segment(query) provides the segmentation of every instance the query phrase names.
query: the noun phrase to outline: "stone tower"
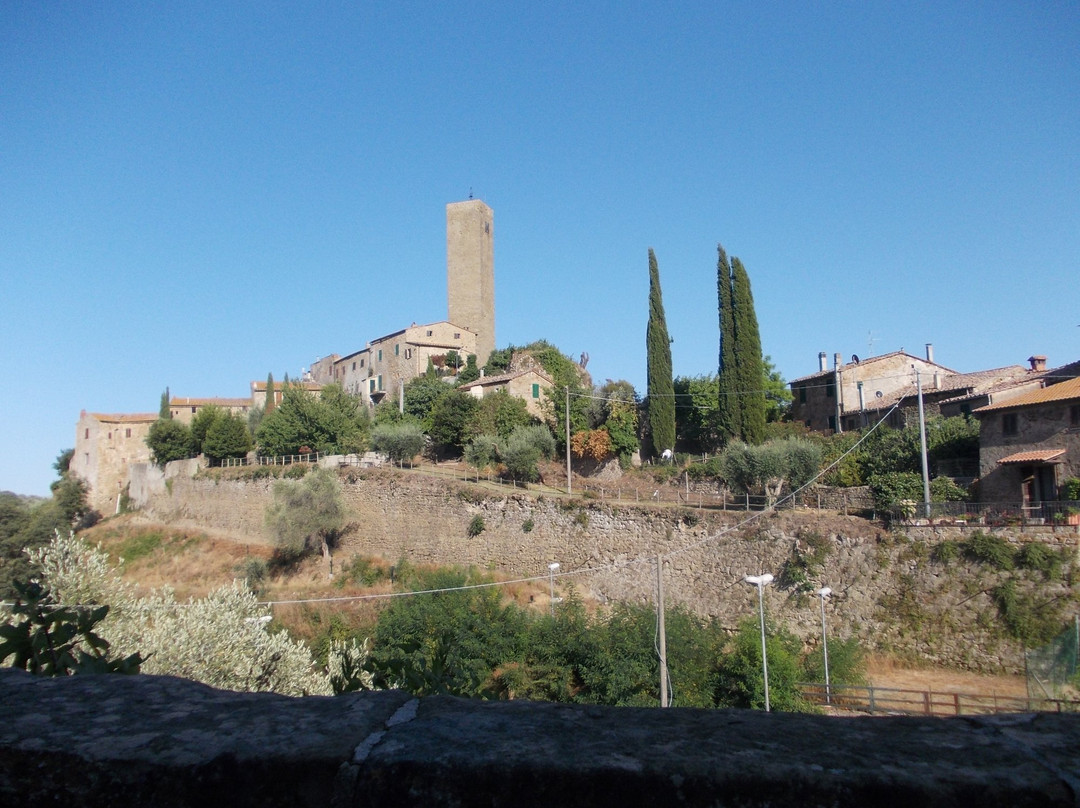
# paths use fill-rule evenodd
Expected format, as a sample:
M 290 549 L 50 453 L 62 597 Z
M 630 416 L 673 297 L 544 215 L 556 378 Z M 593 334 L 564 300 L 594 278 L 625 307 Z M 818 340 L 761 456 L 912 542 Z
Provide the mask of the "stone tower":
M 447 260 L 448 318 L 451 323 L 462 326 L 477 334 L 477 363 L 481 368 L 485 365 L 490 354 L 495 348 L 495 319 L 493 241 L 493 210 L 480 200 L 472 199 L 447 205 Z

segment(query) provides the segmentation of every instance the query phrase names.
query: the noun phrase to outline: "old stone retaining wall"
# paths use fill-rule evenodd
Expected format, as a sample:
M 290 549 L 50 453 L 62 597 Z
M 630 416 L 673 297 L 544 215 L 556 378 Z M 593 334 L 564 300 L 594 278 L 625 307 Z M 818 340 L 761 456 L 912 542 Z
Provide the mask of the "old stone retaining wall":
M 966 528 L 915 528 L 893 532 L 864 519 L 801 510 L 751 514 L 653 506 L 624 506 L 507 491 L 389 470 L 342 470 L 341 475 L 351 527 L 336 554 L 340 564 L 354 553 L 419 563 L 470 565 L 513 577 L 547 578 L 549 562 L 560 562 L 557 586 L 562 593 L 570 586 L 599 601 L 654 602 L 656 583 L 655 556 L 666 557 L 665 588 L 669 605 L 679 604 L 732 628 L 756 611 L 756 590 L 742 582 L 745 575 L 771 571 L 779 580 L 765 590 L 768 611 L 812 644 L 820 634 L 820 613 L 811 592 L 823 584 L 835 591 L 828 608 L 830 631 L 843 636 L 857 635 L 872 646 L 928 660 L 986 671 L 1023 671 L 1020 644 L 1004 638 L 992 592 L 1003 577 L 958 560 L 943 566 L 931 559 L 932 546 L 947 538 L 964 538 Z M 268 542 L 263 513 L 272 498 L 272 480 L 221 480 L 206 476 L 176 477 L 142 506 L 147 519 L 204 530 L 248 542 Z M 1021 533 L 1014 530 L 1006 536 L 1017 543 L 1034 540 L 1075 548 L 1076 531 Z M 797 560 L 806 555 L 818 535 L 824 541 L 824 561 L 808 578 L 799 581 Z M 1030 575 L 1019 586 L 1039 587 L 1048 599 L 1070 596 L 1067 579 L 1051 583 Z M 479 515 L 485 527 L 475 538 L 468 535 L 469 524 Z

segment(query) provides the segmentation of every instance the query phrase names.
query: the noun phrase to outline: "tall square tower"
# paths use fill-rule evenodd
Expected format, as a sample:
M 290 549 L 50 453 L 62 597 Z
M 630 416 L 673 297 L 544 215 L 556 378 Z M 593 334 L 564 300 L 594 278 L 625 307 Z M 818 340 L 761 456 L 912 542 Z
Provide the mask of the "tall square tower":
M 451 323 L 465 327 L 477 335 L 477 362 L 482 368 L 495 346 L 494 266 L 493 255 L 493 210 L 480 200 L 472 199 L 466 201 L 450 203 L 446 207 L 447 225 L 447 261 L 448 319 Z

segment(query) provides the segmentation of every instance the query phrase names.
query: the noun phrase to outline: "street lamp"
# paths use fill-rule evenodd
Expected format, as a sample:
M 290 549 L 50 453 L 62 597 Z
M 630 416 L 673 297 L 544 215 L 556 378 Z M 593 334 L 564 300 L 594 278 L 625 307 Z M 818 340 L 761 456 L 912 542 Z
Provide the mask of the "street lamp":
M 554 606 L 555 602 L 554 593 L 554 576 L 556 571 L 560 568 L 560 564 L 557 562 L 553 562 L 548 564 L 550 585 L 550 604 L 551 616 L 554 617 Z
M 822 636 L 824 660 L 825 684 L 826 703 L 831 704 L 830 684 L 829 675 L 827 642 L 825 612 L 825 599 L 831 595 L 832 591 L 829 587 L 823 587 L 814 593 L 819 596 L 820 601 L 822 628 Z
M 770 712 L 769 689 L 767 666 L 767 657 L 763 599 L 763 587 L 774 580 L 773 575 L 767 573 L 756 576 L 747 575 L 744 579 L 746 583 L 756 586 L 758 591 L 761 634 L 763 675 L 765 703 L 765 711 Z

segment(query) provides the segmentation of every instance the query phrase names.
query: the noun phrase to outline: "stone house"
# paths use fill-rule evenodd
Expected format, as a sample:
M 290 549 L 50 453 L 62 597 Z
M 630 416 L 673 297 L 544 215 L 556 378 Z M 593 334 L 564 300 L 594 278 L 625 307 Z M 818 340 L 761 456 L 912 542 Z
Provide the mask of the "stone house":
M 927 344 L 927 355 L 925 359 L 907 353 L 902 350 L 862 360 L 853 355 L 850 362 L 843 364 L 840 353 L 834 354 L 834 366 L 828 369 L 825 352 L 819 353 L 819 372 L 789 382 L 793 395 L 791 411 L 793 420 L 814 431 L 839 432 L 860 428 L 870 422 L 871 414 L 887 410 L 916 385 L 916 372 L 921 374 L 924 389 L 940 384 L 957 372 L 933 362 L 933 347 Z
M 1058 381 L 1062 376 L 1048 375 L 1047 381 L 1055 382 L 976 409 L 972 413 L 980 421 L 980 500 L 990 502 L 1020 502 L 1029 507 L 1034 503 L 1057 500 L 1059 486 L 1068 478 L 1080 476 L 1080 376 Z
M 246 417 L 252 406 L 252 400 L 243 398 L 191 398 L 173 397 L 170 402 L 170 412 L 172 419 L 177 420 L 185 424 L 190 424 L 199 411 L 208 406 L 215 406 L 232 414 Z
M 494 376 L 482 377 L 476 381 L 462 385 L 459 389 L 479 399 L 503 389 L 511 396 L 524 400 L 529 414 L 538 419 L 543 419 L 542 404 L 542 392 L 552 387 L 553 382 L 550 376 L 539 366 L 529 366 Z
M 118 414 L 89 413 L 82 410 L 76 429 L 76 442 L 69 468 L 71 473 L 83 480 L 89 488 L 88 501 L 95 510 L 107 514 L 115 511 L 118 496 L 129 481 L 128 472 L 130 464 L 150 462 L 150 451 L 146 441 L 151 426 L 158 418 L 158 413 Z
M 250 407 L 265 408 L 267 397 L 266 381 L 251 381 L 250 386 L 251 390 Z M 298 382 L 288 381 L 289 386 L 301 388 L 310 395 L 316 396 L 321 392 L 323 385 L 309 381 Z M 282 401 L 285 382 L 274 382 L 274 393 L 275 405 L 279 405 Z

